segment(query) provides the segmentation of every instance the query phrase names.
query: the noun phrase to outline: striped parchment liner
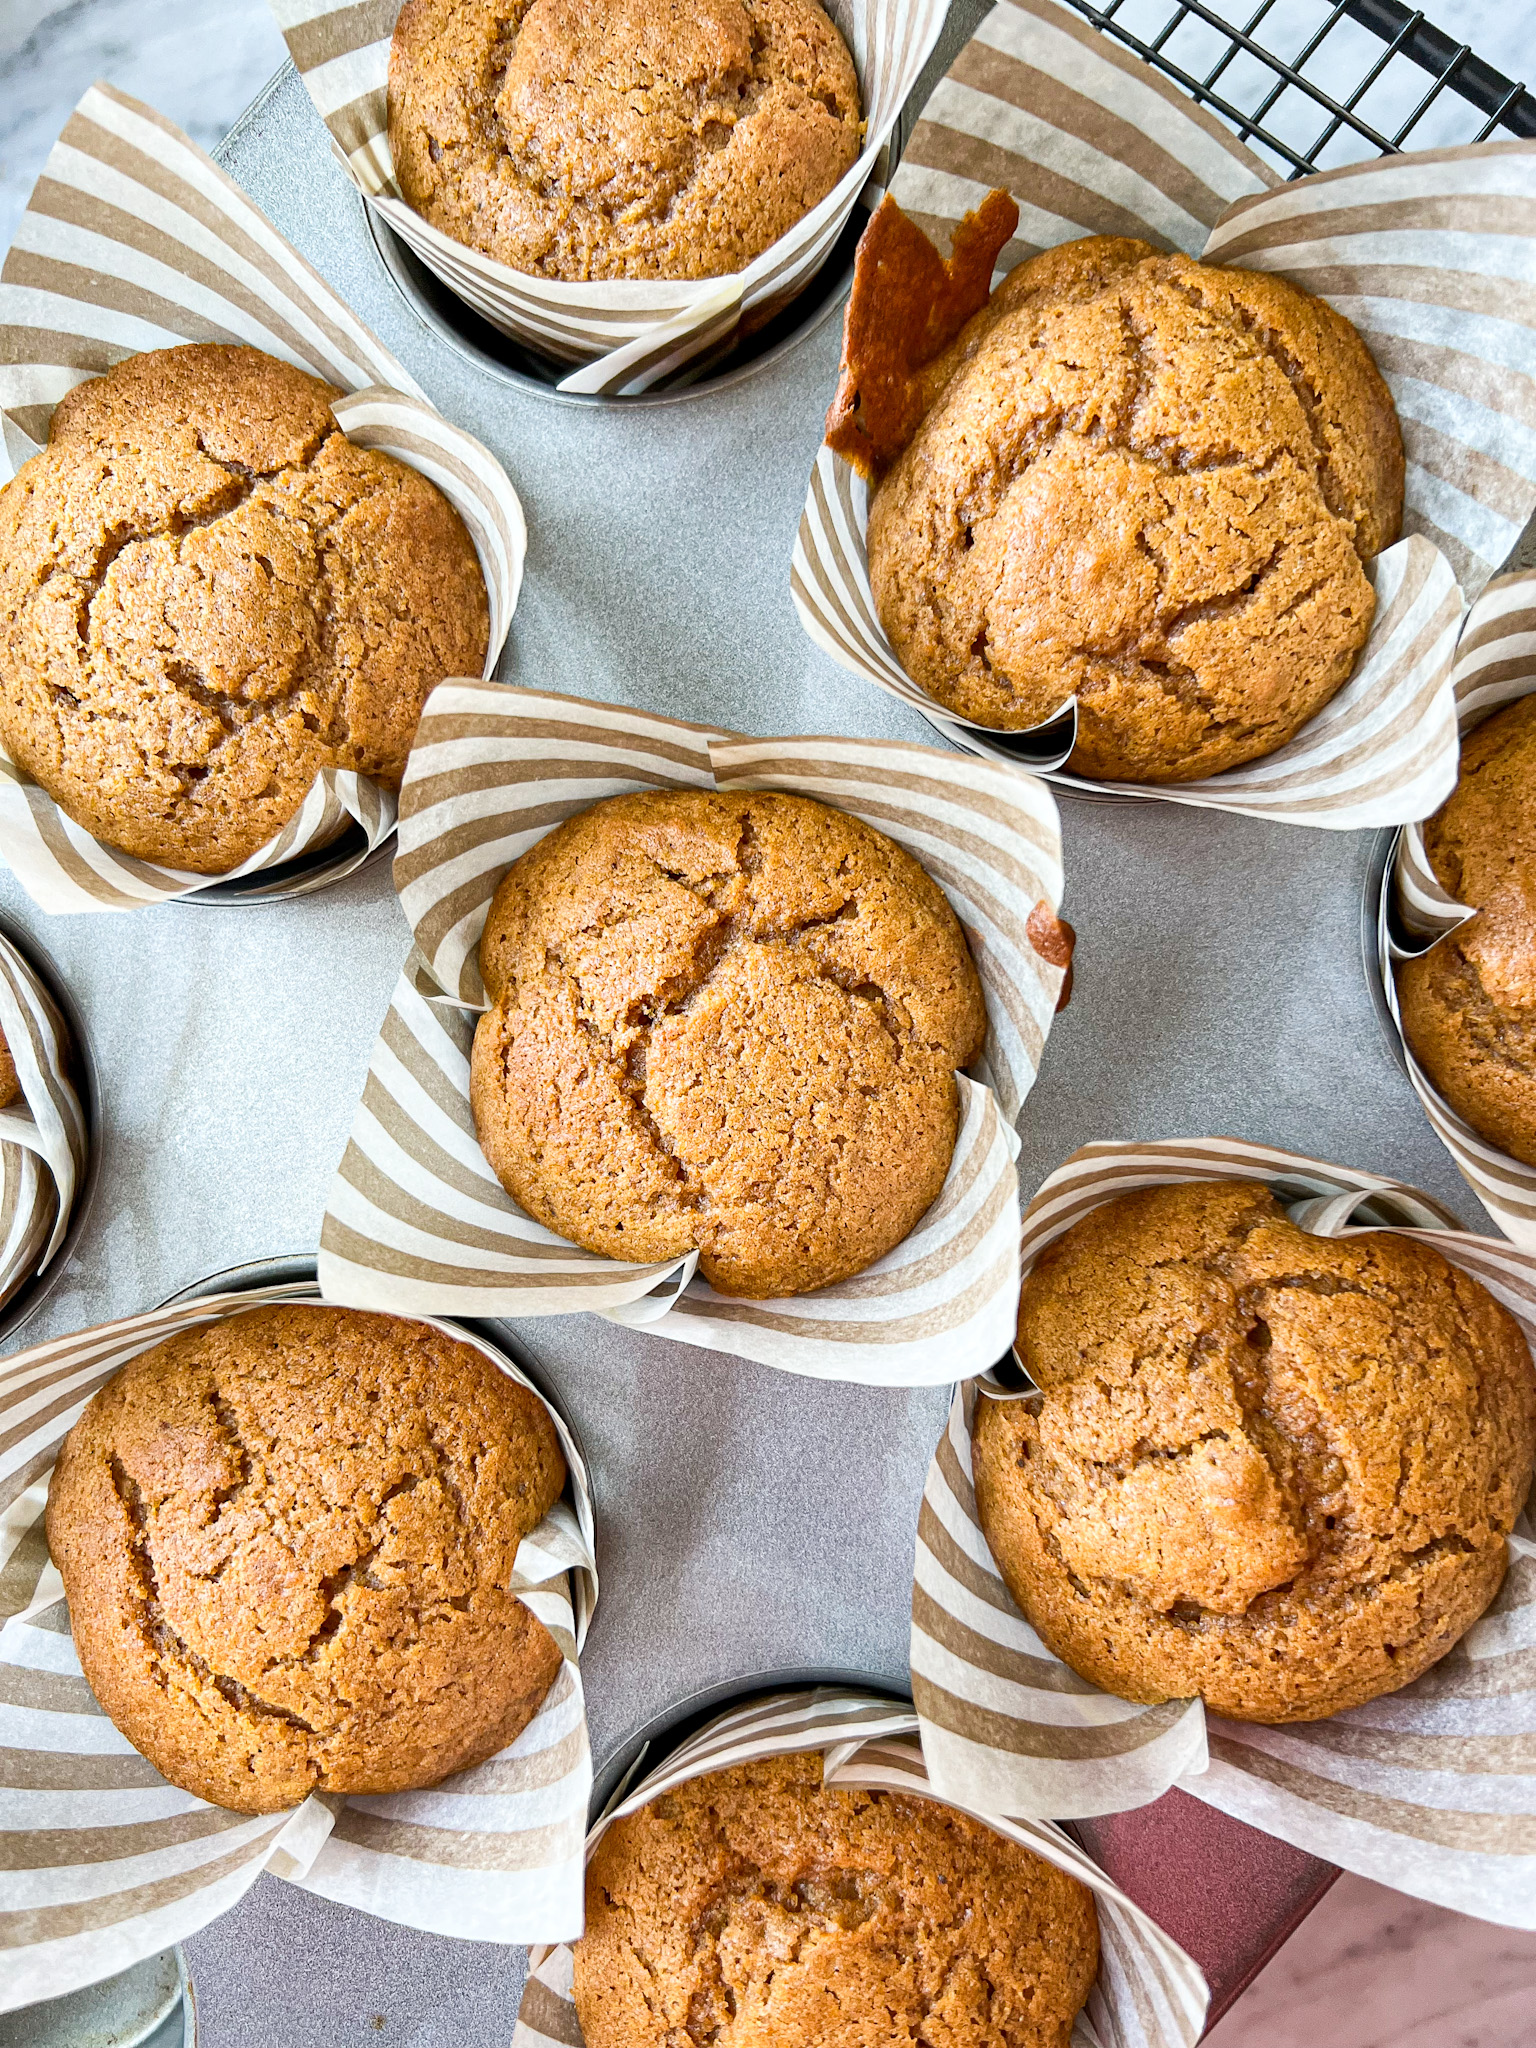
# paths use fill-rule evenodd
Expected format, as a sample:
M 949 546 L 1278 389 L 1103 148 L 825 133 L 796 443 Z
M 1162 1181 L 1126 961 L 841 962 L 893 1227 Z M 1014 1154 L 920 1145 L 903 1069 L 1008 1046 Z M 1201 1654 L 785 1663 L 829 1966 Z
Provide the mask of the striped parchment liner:
M 45 445 L 54 406 L 70 388 L 136 353 L 193 342 L 251 345 L 343 388 L 333 414 L 354 444 L 385 450 L 427 476 L 455 506 L 474 541 L 490 600 L 489 677 L 504 644 L 521 577 L 527 537 L 520 502 L 501 465 L 482 444 L 438 415 L 405 370 L 220 169 L 181 132 L 148 107 L 100 84 L 85 94 L 47 160 L 0 273 L 0 424 L 5 438 L 0 484 Z M 137 908 L 265 873 L 336 842 L 354 821 L 362 830 L 335 859 L 246 893 L 299 894 L 350 873 L 394 829 L 395 794 L 368 778 L 345 770 L 321 773 L 285 830 L 228 875 L 209 877 L 180 872 L 114 851 L 73 823 L 0 749 L 0 853 L 37 903 L 50 912 Z
M 764 253 L 734 275 L 693 280 L 567 281 L 521 272 L 453 239 L 429 224 L 400 197 L 387 132 L 387 85 L 391 39 L 401 6 L 394 0 L 362 6 L 317 0 L 271 0 L 290 52 L 332 137 L 333 149 L 367 204 L 442 282 L 502 333 L 543 355 L 582 366 L 562 380 L 561 391 L 611 397 L 637 394 L 675 377 L 697 358 L 728 346 L 745 316 L 757 326 L 807 285 L 828 256 L 861 195 L 881 175 L 884 146 L 944 22 L 948 0 L 828 0 L 828 7 L 853 55 L 863 98 L 866 132 L 860 156 L 831 193 Z
M 1536 143 L 1511 142 L 1397 155 L 1275 186 L 1273 174 L 1187 97 L 1050 0 L 1000 0 L 934 93 L 893 177 L 891 193 L 947 251 L 949 229 L 993 187 L 1009 189 L 1021 207 L 1018 234 L 1000 256 L 1004 271 L 1037 251 L 1086 234 L 1128 235 L 1223 263 L 1276 272 L 1330 302 L 1357 326 L 1393 392 L 1407 451 L 1405 537 L 1368 566 L 1379 609 L 1350 683 L 1285 746 L 1261 760 L 1198 781 L 1161 785 L 1095 782 L 1062 768 L 1076 736 L 1074 707 L 1027 733 L 1003 734 L 946 713 L 905 675 L 874 610 L 865 551 L 868 487 L 824 446 L 818 454 L 793 555 L 792 592 L 805 630 L 836 662 L 909 702 L 962 748 L 1050 773 L 1081 792 L 1152 798 L 1341 830 L 1425 818 L 1453 787 L 1458 742 L 1449 679 L 1462 609 L 1507 558 L 1536 505 Z
M 0 936 L 0 1034 L 14 1062 L 22 1100 L 0 1111 L 0 1306 L 47 1268 L 61 1249 L 86 1171 L 90 1138 L 82 1105 L 69 1071 L 76 1056 L 65 1021 L 33 967 L 12 942 Z
M 18 1353 L 0 1365 L 0 1864 L 1 2011 L 101 1979 L 194 1933 L 236 1903 L 264 1870 L 337 1902 L 425 1931 L 503 1943 L 565 1938 L 582 1925 L 583 1843 L 592 1776 L 578 1655 L 597 1596 L 592 1509 L 584 1463 L 559 1413 L 549 1407 L 571 1475 L 565 1496 L 518 1548 L 512 1586 L 558 1642 L 566 1661 L 533 1721 L 507 1750 L 429 1790 L 379 1797 L 314 1795 L 293 1812 L 250 1816 L 215 1807 L 169 1785 L 104 1717 L 79 1670 L 60 1579 L 47 1554 L 43 1517 L 50 1475 L 62 1440 L 92 1395 L 124 1362 L 178 1331 L 271 1303 L 315 1300 L 316 1286 L 290 1284 L 210 1297 L 107 1324 Z M 522 1386 L 531 1384 L 504 1355 L 465 1329 L 439 1325 L 480 1349 Z
M 1056 1659 L 1026 1622 L 999 1575 L 978 1520 L 972 1483 L 971 1426 L 976 1390 L 960 1389 L 925 1483 L 916 1550 L 911 1643 L 912 1682 L 931 1778 L 944 1795 L 1015 1813 L 1085 1816 L 1139 1807 L 1174 1786 L 1265 1832 L 1393 1888 L 1502 1924 L 1536 1927 L 1536 1550 L 1527 1521 L 1510 1542 L 1510 1570 L 1492 1607 L 1443 1660 L 1402 1691 L 1322 1721 L 1267 1728 L 1206 1715 L 1199 1700 L 1144 1707 L 1107 1695 Z M 1536 1343 L 1536 1255 L 1460 1231 L 1449 1212 L 1403 1183 L 1239 1140 L 1220 1138 L 1082 1147 L 1043 1182 L 1024 1219 L 1023 1269 L 1094 1206 L 1137 1187 L 1213 1178 L 1266 1182 L 1303 1227 L 1325 1237 L 1382 1226 L 1431 1244 L 1505 1303 Z
M 589 1862 L 609 1825 L 686 1781 L 769 1756 L 822 1750 L 825 1785 L 850 1790 L 866 1788 L 921 1798 L 940 1798 L 926 1770 L 916 1716 L 904 1703 L 838 1686 L 764 1696 L 728 1709 L 689 1738 L 600 1817 L 586 1839 Z M 1095 1893 L 1101 1945 L 1100 1973 L 1071 2037 L 1073 2048 L 1192 2048 L 1202 2032 L 1208 1989 L 1196 1964 L 1144 1911 L 1117 1889 L 1074 1840 L 1050 1822 L 1008 1819 L 955 1798 L 942 1799 L 1078 1879 Z M 572 1993 L 574 1958 L 569 1944 L 533 1949 L 512 2048 L 585 2048 Z
M 596 1311 L 617 1321 L 802 1373 L 880 1384 L 935 1384 L 984 1369 L 1006 1350 L 1013 1329 L 1018 1201 L 1012 1124 L 1034 1080 L 1063 976 L 1036 954 L 1025 927 L 1037 904 L 1059 907 L 1063 886 L 1058 817 L 1042 782 L 924 747 L 834 738 L 749 739 L 606 703 L 450 681 L 428 700 L 404 781 L 395 882 L 417 943 L 387 1012 L 322 1226 L 319 1272 L 327 1299 L 399 1311 L 533 1316 Z M 469 1097 L 469 1056 L 476 1016 L 486 1007 L 477 950 L 490 898 L 509 864 L 557 823 L 608 796 L 642 789 L 795 791 L 857 815 L 906 847 L 944 888 L 969 936 L 985 992 L 990 1033 L 977 1080 L 959 1076 L 962 1120 L 949 1173 L 939 1197 L 907 1239 L 861 1275 L 805 1296 L 761 1302 L 723 1298 L 695 1275 L 696 1255 L 655 1265 L 627 1265 L 579 1248 L 533 1222 L 498 1185 L 477 1144 Z
M 1460 730 L 1465 734 L 1497 710 L 1536 689 L 1536 570 L 1527 569 L 1491 582 L 1472 608 L 1461 639 L 1453 679 Z M 1420 824 L 1401 828 L 1385 871 L 1377 915 L 1378 957 L 1385 999 L 1402 1036 L 1394 967 L 1396 963 L 1423 952 L 1475 913 L 1445 893 L 1430 866 Z M 1437 1091 L 1404 1040 L 1403 1054 L 1408 1074 L 1432 1126 L 1466 1180 L 1495 1221 L 1517 1245 L 1536 1253 L 1536 1168 L 1513 1158 L 1474 1130 Z

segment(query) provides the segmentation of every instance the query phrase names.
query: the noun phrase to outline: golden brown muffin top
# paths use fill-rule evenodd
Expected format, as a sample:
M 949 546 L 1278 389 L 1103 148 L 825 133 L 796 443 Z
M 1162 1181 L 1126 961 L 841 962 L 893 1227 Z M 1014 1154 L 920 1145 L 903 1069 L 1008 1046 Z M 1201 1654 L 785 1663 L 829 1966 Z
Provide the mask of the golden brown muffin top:
M 589 1248 L 633 1262 L 672 1258 L 698 1247 L 702 1272 L 721 1291 L 763 1297 L 806 1291 L 865 1268 L 908 1233 L 942 1188 L 958 1128 L 955 1071 L 978 1057 L 987 1030 L 981 986 L 962 931 L 943 892 L 906 851 L 854 817 L 798 796 L 670 792 L 608 799 L 557 827 L 512 866 L 495 894 L 481 942 L 480 965 L 493 1007 L 478 1024 L 470 1092 L 480 1143 L 502 1183 L 539 1222 Z
M 871 501 L 870 570 L 880 616 L 908 673 L 949 709 L 993 727 L 1028 728 L 1077 698 L 1080 736 L 1069 766 L 1086 773 L 1143 781 L 1188 780 L 1259 756 L 1284 742 L 1346 681 L 1375 613 L 1362 563 L 1397 537 L 1402 497 L 1402 444 L 1389 394 L 1357 333 L 1327 306 L 1272 276 L 1201 265 L 1132 240 L 1093 237 L 1048 252 L 1016 268 L 922 378 L 928 410 Z
M 518 1545 L 559 1499 L 566 1472 L 555 1429 L 541 1402 L 474 1347 L 415 1320 L 315 1305 L 265 1307 L 182 1332 L 129 1362 L 93 1399 L 67 1438 L 50 1486 L 46 1535 L 65 1587 L 80 1664 L 103 1709 L 170 1781 L 218 1804 L 252 1812 L 283 1809 L 315 1790 L 387 1792 L 432 1783 L 501 1749 L 529 1719 L 561 1664 L 554 1642 L 508 1589 Z
M 852 61 L 837 29 L 814 0 L 697 0 L 684 10 L 665 0 L 408 0 L 397 19 L 391 51 L 388 121 L 396 175 L 405 199 L 435 227 L 520 270 L 565 279 L 709 277 L 741 270 L 823 199 L 857 158 L 861 138 L 861 101 Z
M 9 1108 L 21 1100 L 23 1093 L 14 1059 L 3 1033 L 0 1033 L 0 1108 Z
M 979 1405 L 976 1431 L 978 1508 L 993 1553 L 1028 1618 L 1057 1655 L 1106 1689 L 1140 1701 L 1201 1695 L 1221 1713 L 1262 1722 L 1316 1718 L 1405 1685 L 1445 1653 L 1488 1604 L 1504 1575 L 1506 1538 L 1525 1499 L 1536 1451 L 1536 1374 L 1520 1327 L 1483 1287 L 1427 1245 L 1387 1231 L 1325 1240 L 1300 1229 L 1261 1185 L 1201 1181 L 1128 1193 L 1096 1208 L 1042 1254 L 1021 1291 L 1019 1355 L 1041 1399 Z
M 575 1947 L 575 2000 L 586 2048 L 671 2048 L 708 2041 L 715 2048 L 873 2048 L 873 2044 L 974 2042 L 988 2048 L 1064 2048 L 1099 1967 L 1097 1917 L 1092 1895 L 1082 1883 L 980 1823 L 937 1802 L 900 1793 L 823 1788 L 821 1754 L 769 1758 L 689 1781 L 608 1828 L 588 1868 L 586 1933 Z
M 1478 725 L 1463 742 L 1457 788 L 1423 829 L 1426 852 L 1441 886 L 1476 912 L 1423 955 L 1397 964 L 1396 977 L 1405 1038 L 1435 1087 L 1478 1132 L 1517 1159 L 1536 1166 L 1536 700 L 1536 694 L 1518 700 Z
M 430 481 L 390 455 L 350 445 L 330 411 L 337 388 L 251 348 L 200 344 L 132 356 L 69 392 L 54 411 L 49 443 L 0 493 L 0 737 L 20 766 L 93 835 L 134 855 L 206 875 L 237 867 L 290 821 L 322 768 L 351 769 L 397 786 L 425 696 L 445 675 L 481 673 L 488 637 L 487 595 L 472 543 L 458 515 Z

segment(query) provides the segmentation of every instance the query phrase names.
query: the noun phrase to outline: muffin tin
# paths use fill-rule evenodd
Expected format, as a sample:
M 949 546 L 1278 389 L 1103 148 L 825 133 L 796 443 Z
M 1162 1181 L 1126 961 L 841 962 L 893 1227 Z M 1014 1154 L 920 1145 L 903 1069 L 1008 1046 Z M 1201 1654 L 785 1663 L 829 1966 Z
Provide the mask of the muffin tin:
M 753 732 L 819 731 L 929 741 L 917 711 L 860 687 L 808 644 L 788 602 L 786 566 L 836 369 L 839 324 L 827 313 L 794 342 L 664 403 L 550 405 L 538 380 L 496 373 L 401 299 L 298 79 L 288 68 L 224 144 L 221 161 L 455 420 L 504 460 L 529 514 L 528 573 L 500 677 Z M 586 1318 L 496 1327 L 532 1357 L 581 1432 L 597 1480 L 604 1596 L 582 1665 L 599 1766 L 672 1718 L 674 1704 L 832 1672 L 904 1691 L 915 1505 L 948 1402 L 944 1389 L 874 1389 L 805 1381 Z M 1378 1031 L 1358 949 L 1370 840 L 1155 804 L 1063 802 L 1068 915 L 1082 933 L 1074 1005 L 1059 1021 L 1022 1125 L 1021 1183 L 1031 1189 L 1080 1142 L 1219 1129 L 1397 1175 L 1430 1191 L 1476 1229 L 1487 1228 Z M 173 1291 L 204 1292 L 255 1244 L 312 1243 L 374 1036 L 409 941 L 384 862 L 374 860 L 318 898 L 201 920 L 168 906 L 130 916 L 44 920 L 5 874 L 0 899 L 26 939 L 43 929 L 109 1079 L 97 1220 L 30 1336 L 56 1335 Z M 408 2035 L 429 2048 L 510 2036 L 523 1952 L 411 1934 L 264 1878 L 239 1908 L 188 1943 L 205 2048 L 237 2048 L 253 2013 L 285 2048 L 353 2048 Z M 1093 1853 L 1204 1965 L 1220 2012 L 1332 1881 L 1331 1869 L 1175 1793 L 1143 1811 L 1078 1825 Z M 935 62 L 944 64 L 986 9 L 958 0 Z

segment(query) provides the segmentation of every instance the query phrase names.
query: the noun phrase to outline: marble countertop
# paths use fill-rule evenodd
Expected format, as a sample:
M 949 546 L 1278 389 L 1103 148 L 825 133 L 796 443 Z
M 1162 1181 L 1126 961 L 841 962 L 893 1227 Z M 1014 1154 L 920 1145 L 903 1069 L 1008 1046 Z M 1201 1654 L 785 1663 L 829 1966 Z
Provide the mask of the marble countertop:
M 1216 2048 L 1536 2048 L 1536 1938 L 1464 1919 L 1345 1875 L 1210 2038 Z M 213 147 L 285 55 L 265 0 L 106 0 L 0 0 L 0 247 L 4 247 L 48 150 L 85 86 L 101 77 L 153 103 L 206 147 Z M 1444 0 L 1432 17 L 1514 78 L 1525 74 L 1529 32 L 1526 10 L 1502 0 Z M 230 2048 L 274 2048 L 258 2016 L 220 2015 L 219 2040 Z M 423 2023 L 406 2012 L 378 2015 L 380 2042 L 409 2045 L 429 2038 Z M 506 2014 L 464 2014 L 463 2039 L 500 2044 L 511 2034 Z

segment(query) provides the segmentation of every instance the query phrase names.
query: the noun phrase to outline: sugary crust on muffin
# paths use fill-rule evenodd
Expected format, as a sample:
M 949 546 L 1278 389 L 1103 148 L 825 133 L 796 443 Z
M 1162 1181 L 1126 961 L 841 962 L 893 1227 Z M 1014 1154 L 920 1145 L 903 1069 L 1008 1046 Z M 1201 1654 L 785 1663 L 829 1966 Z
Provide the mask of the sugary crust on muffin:
M 252 348 L 199 344 L 133 356 L 70 391 L 54 411 L 49 444 L 0 491 L 0 734 L 17 764 L 93 835 L 138 857 L 209 875 L 235 868 L 289 823 L 322 768 L 350 769 L 398 786 L 424 698 L 444 676 L 481 673 L 488 637 L 487 595 L 473 545 L 455 510 L 425 477 L 388 454 L 351 445 L 330 412 L 337 389 Z
M 586 2048 L 674 2048 L 707 2041 L 715 2048 L 867 2048 L 874 2042 L 986 2043 L 989 2048 L 1064 2048 L 1098 1970 L 1098 1928 L 1093 1896 L 1080 1882 L 973 1819 L 935 1802 L 894 1792 L 824 1789 L 820 1754 L 768 1758 L 689 1782 L 608 1828 L 588 1868 L 586 1932 L 576 1946 L 574 1995 Z
M 915 435 L 877 488 L 869 513 L 869 572 L 880 617 L 907 672 L 947 709 L 997 729 L 1035 726 L 1076 697 L 1080 732 L 1069 766 L 1085 774 L 1148 782 L 1188 780 L 1248 761 L 1281 746 L 1343 686 L 1368 635 L 1376 602 L 1362 564 L 1398 535 L 1404 461 L 1392 399 L 1357 333 L 1328 307 L 1275 277 L 1202 265 L 1125 238 L 1092 238 L 1053 249 L 1015 268 L 949 349 L 921 374 L 927 409 Z
M 903 849 L 851 816 L 802 798 L 779 794 L 664 793 L 608 799 L 560 825 L 514 864 L 496 891 L 479 954 L 491 1008 L 476 1027 L 470 1091 L 479 1140 L 502 1185 L 541 1223 L 588 1248 L 632 1262 L 672 1258 L 698 1247 L 705 1276 L 722 1292 L 762 1297 L 807 1291 L 863 1269 L 908 1234 L 942 1187 L 957 1136 L 956 1071 L 978 1056 L 986 1031 L 981 986 L 961 929 L 942 891 Z
M 218 1804 L 253 1813 L 287 1808 L 315 1791 L 384 1793 L 424 1786 L 494 1755 L 527 1725 L 561 1666 L 558 1646 L 508 1588 L 517 1547 L 560 1497 L 566 1468 L 545 1407 L 473 1347 L 417 1321 L 320 1306 L 274 1306 L 186 1331 L 134 1359 L 96 1395 L 66 1440 L 49 1489 L 47 1541 L 64 1583 L 79 1662 L 102 1708 L 170 1782 Z
M 1519 1326 L 1486 1290 L 1427 1245 L 1386 1231 L 1324 1240 L 1295 1226 L 1268 1190 L 1251 1183 L 1203 1182 L 1128 1193 L 1094 1210 L 1041 1256 L 1022 1289 L 1018 1351 L 1041 1399 L 978 1404 L 974 1435 L 976 1497 L 984 1533 L 1011 1592 L 1046 1644 L 1078 1672 L 1109 1691 L 1138 1702 L 1195 1696 L 1229 1717 L 1266 1723 L 1317 1719 L 1405 1686 L 1445 1655 L 1494 1597 L 1506 1569 L 1506 1538 L 1526 1498 L 1536 1451 L 1536 1372 Z
M 391 50 L 387 122 L 396 175 L 406 201 L 442 232 L 520 270 L 562 279 L 697 278 L 738 272 L 830 193 L 857 157 L 862 133 L 858 78 L 838 30 L 814 0 L 695 0 L 686 11 L 660 0 L 408 0 L 397 19 Z
M 1536 1167 L 1536 695 L 1527 695 L 1483 722 L 1463 741 L 1458 788 L 1424 828 L 1425 849 L 1442 887 L 1477 913 L 1416 959 L 1398 963 L 1396 978 L 1404 1036 L 1432 1084 L 1473 1128 L 1512 1157 Z

